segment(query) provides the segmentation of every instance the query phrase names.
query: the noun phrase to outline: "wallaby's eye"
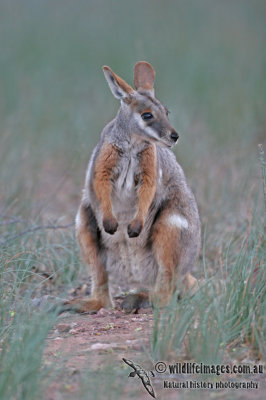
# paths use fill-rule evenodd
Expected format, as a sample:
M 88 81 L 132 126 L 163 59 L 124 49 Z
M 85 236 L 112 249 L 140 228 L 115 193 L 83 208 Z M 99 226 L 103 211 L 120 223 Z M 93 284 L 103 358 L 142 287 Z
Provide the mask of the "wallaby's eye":
M 142 119 L 146 121 L 146 120 L 150 120 L 154 117 L 153 116 L 150 112 L 143 112 L 145 113 L 141 114 Z

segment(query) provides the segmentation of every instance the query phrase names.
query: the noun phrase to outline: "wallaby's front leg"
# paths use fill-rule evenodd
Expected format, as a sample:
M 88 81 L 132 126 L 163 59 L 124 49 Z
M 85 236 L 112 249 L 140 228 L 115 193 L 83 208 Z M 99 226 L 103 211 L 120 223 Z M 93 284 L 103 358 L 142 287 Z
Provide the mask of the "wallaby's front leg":
M 128 234 L 130 238 L 137 237 L 140 233 L 142 229 L 150 206 L 154 197 L 156 189 L 157 175 L 157 159 L 156 148 L 154 144 L 151 144 L 142 151 L 141 158 L 141 168 L 142 180 L 141 185 L 139 189 L 138 196 L 139 197 L 138 210 L 136 217 L 132 220 L 128 226 Z
M 111 179 L 113 172 L 118 160 L 119 155 L 117 149 L 111 143 L 107 143 L 103 145 L 95 163 L 94 189 L 97 197 L 100 203 L 100 207 L 102 212 L 103 220 L 103 226 L 105 231 L 110 234 L 114 234 L 116 231 L 118 226 L 118 222 L 113 214 L 111 200 L 111 194 L 112 188 Z

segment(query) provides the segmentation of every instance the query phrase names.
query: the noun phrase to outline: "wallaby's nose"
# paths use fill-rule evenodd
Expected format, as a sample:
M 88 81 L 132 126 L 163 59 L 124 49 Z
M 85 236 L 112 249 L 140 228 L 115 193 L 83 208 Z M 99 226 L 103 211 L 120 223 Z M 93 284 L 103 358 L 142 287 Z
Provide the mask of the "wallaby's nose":
M 176 131 L 172 131 L 170 136 L 172 140 L 176 142 L 178 140 L 179 136 L 179 135 Z

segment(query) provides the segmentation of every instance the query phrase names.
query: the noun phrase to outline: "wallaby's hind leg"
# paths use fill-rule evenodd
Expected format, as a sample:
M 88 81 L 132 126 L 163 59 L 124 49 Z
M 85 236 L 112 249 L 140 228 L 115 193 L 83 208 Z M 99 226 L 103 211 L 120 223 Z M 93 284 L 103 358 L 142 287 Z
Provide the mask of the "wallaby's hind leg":
M 92 279 L 92 292 L 90 298 L 79 298 L 67 301 L 64 305 L 69 306 L 68 309 L 72 309 L 78 312 L 93 312 L 97 311 L 101 308 L 109 308 L 113 306 L 109 292 L 108 281 L 108 275 L 104 266 L 104 249 L 101 248 L 101 244 L 100 231 L 98 227 L 96 219 L 92 211 L 90 206 L 81 205 L 78 214 L 76 222 L 77 234 L 78 239 L 82 252 L 84 258 L 90 268 Z
M 179 268 L 184 258 L 185 254 L 188 250 L 190 239 L 188 222 L 186 218 L 178 214 L 178 212 L 173 210 L 165 209 L 158 215 L 153 227 L 152 236 L 153 250 L 158 267 L 158 272 L 154 288 L 151 297 L 153 305 L 166 306 L 168 303 L 177 286 L 177 281 L 180 274 Z M 195 284 L 196 280 L 193 276 L 188 273 L 185 277 L 184 284 L 184 288 L 189 289 Z

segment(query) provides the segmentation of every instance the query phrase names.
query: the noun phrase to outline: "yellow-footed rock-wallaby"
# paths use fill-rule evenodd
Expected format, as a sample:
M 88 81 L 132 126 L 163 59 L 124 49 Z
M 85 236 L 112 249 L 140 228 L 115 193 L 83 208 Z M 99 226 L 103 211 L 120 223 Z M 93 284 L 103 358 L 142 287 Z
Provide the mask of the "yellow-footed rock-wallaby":
M 96 312 L 102 307 L 107 308 L 113 306 L 112 293 L 112 282 L 118 284 L 122 290 L 128 291 L 133 288 L 147 288 L 149 292 L 140 290 L 126 296 L 121 306 L 128 312 L 136 311 L 149 299 L 152 303 L 164 307 L 175 289 L 178 281 L 189 288 L 195 284 L 196 280 L 190 273 L 198 257 L 200 246 L 200 222 L 197 205 L 193 194 L 188 186 L 182 169 L 170 149 L 177 142 L 179 135 L 169 121 L 167 108 L 154 97 L 155 71 L 149 63 L 140 61 L 134 66 L 134 89 L 105 65 L 103 71 L 112 93 L 122 103 L 116 116 L 103 130 L 100 140 L 93 152 L 88 166 L 81 204 L 76 217 L 76 228 L 78 240 L 85 260 L 88 265 L 92 279 L 92 290 L 90 298 L 74 299 L 66 302 L 79 312 Z

